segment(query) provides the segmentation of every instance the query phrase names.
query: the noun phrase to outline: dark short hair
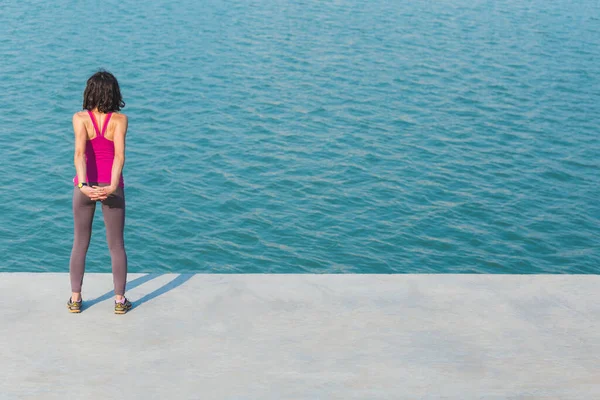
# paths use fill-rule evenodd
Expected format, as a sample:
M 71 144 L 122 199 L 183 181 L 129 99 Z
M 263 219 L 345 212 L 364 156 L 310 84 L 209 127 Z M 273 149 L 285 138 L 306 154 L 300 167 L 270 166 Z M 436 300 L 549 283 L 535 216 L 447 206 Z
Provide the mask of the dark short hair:
M 92 110 L 97 107 L 100 112 L 105 113 L 118 111 L 126 105 L 122 98 L 118 82 L 114 75 L 109 72 L 101 69 L 89 78 L 83 96 L 83 109 Z

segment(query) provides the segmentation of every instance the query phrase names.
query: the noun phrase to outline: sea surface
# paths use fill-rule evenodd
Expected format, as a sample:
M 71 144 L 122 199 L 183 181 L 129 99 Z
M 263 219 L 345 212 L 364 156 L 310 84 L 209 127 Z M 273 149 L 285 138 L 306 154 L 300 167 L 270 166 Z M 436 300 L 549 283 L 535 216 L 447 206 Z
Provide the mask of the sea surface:
M 130 272 L 299 273 L 600 273 L 600 3 L 596 1 L 447 0 L 431 1 L 373 0 L 259 0 L 105 1 L 100 3 L 61 1 L 0 1 L 0 271 L 67 271 L 73 236 L 71 201 L 74 177 L 72 114 L 80 110 L 86 79 L 102 67 L 119 78 L 129 120 L 124 176 L 127 204 L 125 239 Z M 101 211 L 98 206 L 86 272 L 111 271 Z

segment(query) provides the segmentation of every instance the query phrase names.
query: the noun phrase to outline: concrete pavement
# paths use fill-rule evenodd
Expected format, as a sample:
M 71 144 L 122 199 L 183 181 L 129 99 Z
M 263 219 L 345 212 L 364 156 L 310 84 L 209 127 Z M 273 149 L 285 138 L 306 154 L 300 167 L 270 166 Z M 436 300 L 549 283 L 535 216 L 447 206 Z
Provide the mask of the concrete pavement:
M 112 275 L 87 273 L 83 284 L 84 309 L 81 314 L 69 314 L 65 305 L 70 293 L 68 273 L 0 273 L 0 399 L 466 399 L 600 399 L 600 275 L 526 275 L 226 274 L 130 274 L 127 295 L 135 304 L 127 315 L 113 315 Z

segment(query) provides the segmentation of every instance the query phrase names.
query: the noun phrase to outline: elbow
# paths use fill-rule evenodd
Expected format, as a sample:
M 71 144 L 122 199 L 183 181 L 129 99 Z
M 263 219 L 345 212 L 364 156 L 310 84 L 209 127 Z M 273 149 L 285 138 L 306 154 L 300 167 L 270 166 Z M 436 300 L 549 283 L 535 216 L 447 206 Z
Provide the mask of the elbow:
M 84 152 L 76 151 L 74 155 L 74 162 L 77 163 L 85 159 L 85 154 Z

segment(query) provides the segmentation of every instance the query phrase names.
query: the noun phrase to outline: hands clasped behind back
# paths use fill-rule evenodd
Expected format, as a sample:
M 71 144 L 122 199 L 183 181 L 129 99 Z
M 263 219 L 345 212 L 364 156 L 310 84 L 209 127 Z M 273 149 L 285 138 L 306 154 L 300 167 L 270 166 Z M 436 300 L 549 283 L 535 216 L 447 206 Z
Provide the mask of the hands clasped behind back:
M 79 190 L 94 201 L 103 201 L 107 199 L 117 188 L 110 186 L 102 186 L 104 187 L 96 186 L 84 186 Z

